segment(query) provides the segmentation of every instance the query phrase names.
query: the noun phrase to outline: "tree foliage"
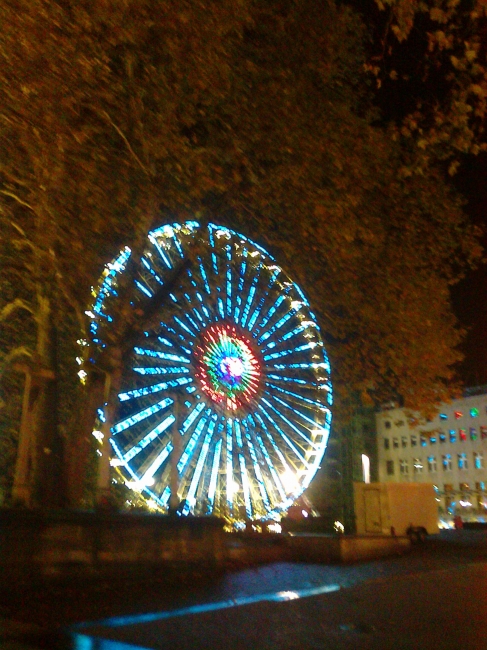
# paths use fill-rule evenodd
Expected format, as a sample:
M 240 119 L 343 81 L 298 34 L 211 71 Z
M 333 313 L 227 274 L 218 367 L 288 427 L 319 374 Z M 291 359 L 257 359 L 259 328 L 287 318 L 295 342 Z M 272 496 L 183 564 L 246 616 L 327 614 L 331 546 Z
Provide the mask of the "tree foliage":
M 416 150 L 416 165 L 421 168 L 438 159 L 447 160 L 449 173 L 454 175 L 464 153 L 476 154 L 487 149 L 485 122 L 487 112 L 487 6 L 483 0 L 374 0 L 379 13 L 375 12 L 374 36 L 371 55 L 366 67 L 375 77 L 379 91 L 379 99 L 389 118 L 393 117 L 395 137 L 409 141 Z

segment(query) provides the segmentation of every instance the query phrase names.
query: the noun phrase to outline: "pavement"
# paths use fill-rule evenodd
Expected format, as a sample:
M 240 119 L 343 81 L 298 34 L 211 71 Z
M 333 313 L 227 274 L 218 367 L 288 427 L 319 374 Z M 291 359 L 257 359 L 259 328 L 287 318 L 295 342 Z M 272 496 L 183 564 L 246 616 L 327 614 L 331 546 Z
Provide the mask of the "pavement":
M 384 650 L 487 650 L 487 531 L 450 531 L 403 556 L 347 566 L 281 563 L 245 569 L 228 574 L 211 582 L 167 588 L 163 585 L 97 585 L 82 592 L 74 584 L 71 591 L 59 593 L 29 594 L 28 599 L 2 598 L 0 604 L 9 633 L 3 635 L 2 650 L 25 650 L 35 648 L 86 650 L 125 650 L 138 648 L 192 650 L 242 650 L 373 649 Z

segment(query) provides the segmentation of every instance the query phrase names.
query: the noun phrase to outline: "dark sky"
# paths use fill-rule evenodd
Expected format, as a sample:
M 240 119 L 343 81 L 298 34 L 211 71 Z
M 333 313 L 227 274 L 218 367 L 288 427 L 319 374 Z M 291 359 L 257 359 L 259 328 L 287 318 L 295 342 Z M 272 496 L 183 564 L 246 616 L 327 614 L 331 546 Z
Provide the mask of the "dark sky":
M 465 360 L 459 368 L 459 373 L 467 386 L 473 386 L 487 384 L 487 265 L 483 264 L 476 270 L 468 273 L 465 279 L 455 286 L 452 291 L 454 310 L 461 324 L 469 329 L 463 350 L 466 356 Z M 483 154 L 466 161 L 459 172 L 455 182 L 468 201 L 466 209 L 473 221 L 487 230 L 487 154 Z M 487 252 L 487 233 L 481 239 Z

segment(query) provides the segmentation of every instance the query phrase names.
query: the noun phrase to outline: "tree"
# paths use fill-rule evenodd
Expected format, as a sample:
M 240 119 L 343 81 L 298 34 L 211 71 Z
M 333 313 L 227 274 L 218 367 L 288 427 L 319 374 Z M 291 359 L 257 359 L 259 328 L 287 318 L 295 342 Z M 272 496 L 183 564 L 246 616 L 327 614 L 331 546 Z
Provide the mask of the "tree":
M 415 168 L 429 167 L 431 161 L 444 160 L 450 174 L 454 174 L 465 153 L 477 154 L 487 148 L 485 121 L 487 106 L 487 52 L 484 44 L 487 31 L 487 9 L 484 0 L 463 1 L 435 0 L 375 0 L 368 5 L 368 15 L 373 17 L 373 35 L 367 67 L 376 80 L 378 100 L 385 118 L 394 122 L 394 136 L 415 149 Z
M 423 405 L 446 394 L 459 338 L 449 305 L 448 289 L 464 263 L 479 256 L 476 239 L 453 192 L 446 187 L 440 172 L 430 165 L 413 177 L 414 155 L 386 129 L 376 123 L 364 77 L 363 25 L 355 13 L 328 0 L 278 0 L 264 4 L 243 0 L 225 4 L 174 0 L 156 8 L 153 0 L 58 2 L 9 0 L 0 7 L 0 113 L 2 221 L 24 248 L 22 279 L 36 298 L 37 342 L 52 343 L 53 306 L 63 304 L 79 322 L 80 338 L 87 338 L 89 294 L 105 264 L 129 244 L 132 258 L 119 286 L 120 298 L 106 349 L 85 367 L 88 375 L 67 439 L 69 503 L 81 502 L 80 474 L 86 465 L 96 410 L 104 401 L 114 405 L 132 339 L 154 314 L 131 304 L 129 289 L 148 229 L 166 219 L 190 215 L 222 221 L 262 240 L 311 294 L 319 312 L 335 369 L 335 382 L 343 395 L 349 387 L 372 399 L 401 394 L 410 405 Z M 44 348 L 40 367 L 51 368 L 52 345 Z

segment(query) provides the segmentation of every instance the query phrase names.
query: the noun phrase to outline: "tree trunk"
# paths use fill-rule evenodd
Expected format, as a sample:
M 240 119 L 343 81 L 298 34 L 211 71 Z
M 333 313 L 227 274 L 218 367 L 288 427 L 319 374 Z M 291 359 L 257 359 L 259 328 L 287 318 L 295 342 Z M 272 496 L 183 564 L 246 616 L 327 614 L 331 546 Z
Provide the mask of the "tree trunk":
M 28 507 L 52 508 L 61 507 L 64 493 L 61 468 L 62 450 L 62 440 L 59 434 L 58 419 L 57 363 L 56 355 L 57 347 L 56 332 L 53 321 L 50 299 L 40 291 L 37 296 L 36 322 L 37 330 L 36 350 L 30 366 L 25 368 L 26 378 L 19 438 L 19 442 L 12 496 L 14 503 Z

